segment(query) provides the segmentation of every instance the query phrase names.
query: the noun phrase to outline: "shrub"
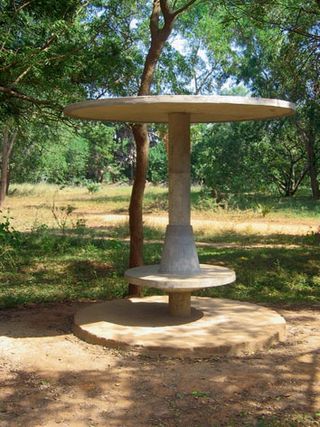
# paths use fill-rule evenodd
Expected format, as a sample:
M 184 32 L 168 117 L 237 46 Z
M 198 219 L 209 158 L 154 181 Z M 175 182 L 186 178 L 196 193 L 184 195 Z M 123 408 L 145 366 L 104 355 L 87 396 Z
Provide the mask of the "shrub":
M 7 215 L 3 215 L 0 224 L 0 268 L 1 270 L 9 266 L 12 268 L 16 266 L 16 259 L 18 255 L 18 251 L 21 240 L 21 234 L 12 227 L 10 222 L 12 218 L 10 217 L 8 211 Z M 0 212 L 2 215 L 2 210 Z

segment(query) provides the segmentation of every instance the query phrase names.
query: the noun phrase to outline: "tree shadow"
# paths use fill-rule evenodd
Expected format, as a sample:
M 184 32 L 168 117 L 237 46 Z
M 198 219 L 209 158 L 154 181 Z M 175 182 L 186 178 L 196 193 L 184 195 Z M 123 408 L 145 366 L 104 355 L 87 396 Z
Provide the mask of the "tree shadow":
M 186 325 L 195 322 L 203 317 L 203 312 L 192 307 L 190 316 L 182 317 L 174 317 L 169 314 L 168 307 L 168 303 L 159 302 L 149 303 L 142 301 L 144 300 L 133 302 L 128 299 L 118 299 L 108 303 L 99 305 L 93 304 L 86 310 L 85 323 L 88 324 L 102 322 L 109 324 L 132 327 L 137 327 L 141 328 L 145 327 L 150 328 L 155 332 L 158 328 L 162 328 L 168 326 Z
M 41 304 L 14 309 L 8 309 L 0 311 L 0 337 L 22 338 L 54 336 L 63 335 L 70 332 L 71 327 L 73 320 L 73 314 L 75 310 L 89 305 L 89 303 L 61 303 Z
M 86 344 L 71 335 L 72 316 L 80 308 L 86 307 L 86 303 L 68 304 L 64 303 L 29 307 L 2 311 L 0 315 L 0 340 L 3 353 L 1 357 L 0 424 L 6 427 L 46 425 L 92 425 L 114 427 L 186 426 L 190 427 L 237 426 L 317 426 L 315 413 L 319 411 L 320 397 L 319 377 L 320 367 L 319 332 L 319 319 L 316 311 L 297 310 L 284 313 L 289 323 L 289 336 L 287 341 L 268 350 L 242 357 L 210 356 L 204 359 L 193 359 L 145 354 L 141 351 L 120 351 Z M 18 349 L 22 344 L 34 359 L 32 366 L 20 356 L 10 367 L 10 350 L 6 350 L 6 340 L 11 340 L 11 349 Z M 55 353 L 46 361 L 46 353 Z M 29 341 L 24 338 L 36 337 L 36 341 Z
M 176 359 L 163 357 L 151 358 L 139 353 L 121 352 L 95 347 L 94 350 L 76 341 L 72 346 L 74 365 L 67 369 L 63 366 L 59 369 L 13 369 L 2 379 L 0 411 L 0 423 L 9 427 L 59 424 L 64 425 L 95 425 L 113 427 L 186 426 L 195 427 L 200 425 L 204 427 L 221 426 L 286 426 L 317 425 L 314 415 L 318 409 L 319 395 L 318 375 L 320 366 L 320 350 L 310 349 L 303 352 L 295 342 L 290 352 L 286 351 L 286 344 L 269 351 L 246 357 L 214 357 L 200 360 Z M 77 368 L 77 349 L 88 353 L 87 366 L 83 365 Z

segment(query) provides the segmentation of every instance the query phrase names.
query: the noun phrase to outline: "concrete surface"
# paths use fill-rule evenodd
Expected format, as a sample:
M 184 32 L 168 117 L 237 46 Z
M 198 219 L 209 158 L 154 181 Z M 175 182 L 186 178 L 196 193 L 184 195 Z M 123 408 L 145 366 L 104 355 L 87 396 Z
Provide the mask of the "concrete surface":
M 169 298 L 169 313 L 171 316 L 188 318 L 191 314 L 191 292 L 171 292 L 168 294 Z
M 188 275 L 161 273 L 159 271 L 159 264 L 154 265 L 149 265 L 128 269 L 125 273 L 125 279 L 130 283 L 140 286 L 162 289 L 166 292 L 189 292 L 208 287 L 220 286 L 232 283 L 237 279 L 234 271 L 228 268 L 214 265 L 200 264 L 200 273 L 196 274 Z
M 255 98 L 235 96 L 167 95 L 161 96 L 146 96 L 103 99 L 91 101 L 87 101 L 69 105 L 64 110 L 65 115 L 81 119 L 108 121 L 137 122 L 149 123 L 157 122 L 164 123 L 168 122 L 168 113 L 190 113 L 190 118 L 192 123 L 225 122 L 231 121 L 256 120 L 269 119 L 291 115 L 294 113 L 295 107 L 292 103 L 285 101 L 275 99 Z
M 200 266 L 193 233 L 192 226 L 188 225 L 168 225 L 166 229 L 165 239 L 161 259 L 159 272 L 161 273 L 189 275 L 200 273 Z
M 169 225 L 190 225 L 190 214 L 191 204 L 190 200 L 191 172 L 191 152 L 190 129 L 190 114 L 182 113 L 173 113 L 168 115 L 168 133 L 169 137 L 168 152 L 168 182 L 169 192 L 168 196 L 169 200 Z
M 79 311 L 74 317 L 74 331 L 77 336 L 90 343 L 106 346 L 131 349 L 171 356 L 187 356 L 204 357 L 216 354 L 239 355 L 261 350 L 286 338 L 286 324 L 285 319 L 271 309 L 243 302 L 219 299 L 192 297 L 192 304 L 191 317 L 185 319 L 171 317 L 168 313 L 167 296 L 155 296 L 141 299 L 135 298 L 109 301 L 99 304 L 93 304 Z

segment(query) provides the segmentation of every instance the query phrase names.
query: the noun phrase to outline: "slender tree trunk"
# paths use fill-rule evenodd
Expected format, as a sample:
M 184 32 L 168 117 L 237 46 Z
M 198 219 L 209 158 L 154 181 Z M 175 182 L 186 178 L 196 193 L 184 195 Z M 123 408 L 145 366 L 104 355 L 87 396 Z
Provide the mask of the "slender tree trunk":
M 305 142 L 308 160 L 308 166 L 310 181 L 312 193 L 312 197 L 316 200 L 320 198 L 320 193 L 319 184 L 317 176 L 316 160 L 315 159 L 314 145 L 310 139 L 308 138 Z
M 10 195 L 9 194 L 10 178 L 11 173 L 10 166 L 9 164 L 7 176 L 6 192 L 6 196 Z
M 11 134 L 7 126 L 4 128 L 3 135 L 2 151 L 1 162 L 1 166 L 0 189 L 0 209 L 3 204 L 8 191 L 9 183 L 9 169 L 10 157 L 13 146 L 17 136 L 17 132 L 15 131 Z
M 304 126 L 297 121 L 296 124 L 299 131 L 302 136 L 304 143 L 307 155 L 308 163 L 308 171 L 310 179 L 310 184 L 312 192 L 312 196 L 315 200 L 320 199 L 320 191 L 318 177 L 318 171 L 316 161 L 315 149 L 316 129 L 316 107 L 312 102 L 309 106 L 308 114 L 308 118 L 307 125 Z
M 136 146 L 136 167 L 131 196 L 129 211 L 130 243 L 130 261 L 129 266 L 132 267 L 143 265 L 143 199 L 147 172 L 149 143 L 147 128 L 146 124 L 134 124 L 132 128 Z M 197 0 L 190 0 L 177 10 L 171 11 L 168 0 L 153 0 L 153 6 L 150 18 L 150 24 L 151 44 L 145 60 L 144 69 L 141 78 L 138 96 L 146 96 L 150 94 L 150 90 L 154 75 L 155 70 L 165 43 L 168 39 L 172 31 L 175 20 L 177 16 L 187 10 Z M 129 283 L 129 296 L 140 295 L 140 288 Z M 163 19 L 159 19 L 161 14 Z
M 129 209 L 130 248 L 129 262 L 129 266 L 132 267 L 143 265 L 143 201 L 146 179 L 148 164 L 149 138 L 146 124 L 136 124 L 132 126 L 133 134 L 136 146 L 136 166 Z M 166 33 L 159 29 L 160 2 L 155 0 L 153 4 L 153 8 L 150 20 L 151 44 L 146 58 L 141 80 L 138 96 L 142 96 L 149 95 L 152 82 L 156 66 L 165 42 L 171 33 L 173 22 L 172 17 L 163 28 L 166 28 Z M 141 288 L 133 284 L 129 284 L 129 296 L 141 296 Z
M 130 267 L 138 266 L 143 264 L 143 198 L 145 186 L 148 163 L 148 159 L 149 141 L 147 127 L 145 124 L 137 124 L 132 126 L 132 130 L 136 145 L 136 165 L 135 174 L 129 208 L 130 249 L 130 254 L 129 263 Z M 141 288 L 133 284 L 129 284 L 129 295 L 140 296 L 140 292 Z

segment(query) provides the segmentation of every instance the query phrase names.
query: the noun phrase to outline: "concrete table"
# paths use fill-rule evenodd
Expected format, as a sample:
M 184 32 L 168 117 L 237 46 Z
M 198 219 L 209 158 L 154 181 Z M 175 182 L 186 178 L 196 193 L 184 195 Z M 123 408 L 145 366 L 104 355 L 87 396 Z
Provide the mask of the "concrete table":
M 263 120 L 284 117 L 294 113 L 294 105 L 285 101 L 271 99 L 225 96 L 165 96 L 154 96 L 115 98 L 77 103 L 66 107 L 65 114 L 74 118 L 105 121 L 117 121 L 137 123 L 168 123 L 169 134 L 169 223 L 167 227 L 165 241 L 160 265 L 145 266 L 133 268 L 126 271 L 125 276 L 128 282 L 141 286 L 153 287 L 162 289 L 169 293 L 169 311 L 172 316 L 183 317 L 189 316 L 191 311 L 191 292 L 202 288 L 225 285 L 234 282 L 236 277 L 234 271 L 224 267 L 199 264 L 192 228 L 190 222 L 190 149 L 190 123 L 224 122 L 250 120 Z

